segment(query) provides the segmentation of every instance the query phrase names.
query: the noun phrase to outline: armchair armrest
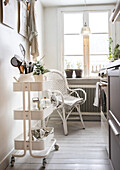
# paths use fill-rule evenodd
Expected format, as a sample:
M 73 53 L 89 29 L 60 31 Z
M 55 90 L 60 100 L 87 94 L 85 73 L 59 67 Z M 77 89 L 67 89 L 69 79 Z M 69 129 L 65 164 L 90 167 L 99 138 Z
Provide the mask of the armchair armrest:
M 60 96 L 61 100 L 60 108 L 61 107 L 63 107 L 64 103 L 64 98 L 62 93 L 58 90 L 48 90 L 46 91 L 50 92 L 53 96 L 54 94 L 57 102 L 57 96 Z M 58 103 L 56 107 L 59 107 L 59 103 Z
M 76 88 L 78 89 L 72 89 L 74 90 L 70 89 L 67 90 L 71 91 L 70 94 L 71 96 L 74 92 L 77 96 L 78 97 L 80 98 L 80 97 L 77 91 L 83 91 L 81 92 L 85 95 L 84 96 L 82 104 L 86 101 L 87 96 L 86 92 L 82 89 L 80 88 Z

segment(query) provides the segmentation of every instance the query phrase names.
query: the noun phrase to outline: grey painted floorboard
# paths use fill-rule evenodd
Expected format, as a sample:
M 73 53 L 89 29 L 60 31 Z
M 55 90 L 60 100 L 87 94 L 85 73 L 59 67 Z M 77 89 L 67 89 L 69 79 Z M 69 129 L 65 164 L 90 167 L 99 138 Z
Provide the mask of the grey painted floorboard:
M 112 170 L 108 157 L 108 155 L 105 147 L 105 143 L 103 137 L 103 130 L 101 126 L 100 122 L 85 122 L 86 128 L 85 130 L 81 129 L 81 126 L 79 122 L 71 122 L 71 121 L 68 123 L 69 135 L 64 137 L 62 125 L 60 122 L 53 122 L 51 121 L 49 125 L 50 126 L 54 126 L 55 128 L 55 136 L 60 147 L 59 151 L 55 151 L 53 150 L 47 158 L 47 165 L 45 169 L 62 170 L 92 170 Z M 42 159 L 37 158 L 33 158 L 29 156 L 29 152 L 25 157 L 21 158 L 16 158 L 15 166 L 10 168 L 10 166 L 5 170 L 42 170 Z

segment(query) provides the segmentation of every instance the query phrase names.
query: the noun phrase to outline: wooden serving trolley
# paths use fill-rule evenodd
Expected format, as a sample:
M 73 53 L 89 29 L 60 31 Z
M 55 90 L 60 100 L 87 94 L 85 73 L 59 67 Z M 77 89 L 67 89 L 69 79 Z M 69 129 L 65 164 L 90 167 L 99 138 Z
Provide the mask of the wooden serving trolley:
M 20 110 L 14 110 L 14 120 L 23 120 L 23 134 L 18 136 L 14 141 L 14 148 L 15 150 L 11 158 L 11 166 L 14 166 L 15 161 L 15 157 L 24 157 L 26 154 L 27 150 L 29 150 L 30 155 L 35 158 L 43 158 L 43 166 L 45 169 L 46 162 L 47 164 L 46 159 L 47 155 L 49 154 L 53 147 L 57 150 L 59 149 L 59 147 L 56 143 L 56 139 L 54 137 L 54 128 L 50 127 L 45 127 L 45 123 L 44 122 L 44 127 L 50 132 L 47 136 L 35 141 L 33 140 L 32 139 L 32 135 L 31 131 L 32 129 L 31 124 L 31 120 L 38 120 L 45 121 L 45 117 L 46 119 L 53 111 L 55 107 L 52 104 L 46 108 L 41 110 L 31 109 L 31 91 L 46 91 L 49 89 L 51 81 L 42 81 L 40 82 L 19 82 L 13 83 L 13 91 L 16 92 L 22 92 L 23 96 L 23 108 Z M 26 96 L 26 92 L 28 95 L 28 108 L 26 111 L 26 102 L 25 98 Z M 28 119 L 28 132 L 27 134 L 26 127 L 26 122 Z M 17 151 L 19 150 L 23 150 L 23 152 L 22 154 L 18 154 Z M 37 151 L 37 154 L 33 152 Z

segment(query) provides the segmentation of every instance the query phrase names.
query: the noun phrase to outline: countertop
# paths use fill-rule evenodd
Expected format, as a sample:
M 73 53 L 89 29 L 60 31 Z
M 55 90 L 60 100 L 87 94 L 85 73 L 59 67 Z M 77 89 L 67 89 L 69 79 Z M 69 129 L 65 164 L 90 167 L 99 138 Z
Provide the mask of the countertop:
M 105 67 L 103 68 L 108 69 L 115 67 L 119 67 L 120 65 L 120 59 L 117 60 L 109 64 Z

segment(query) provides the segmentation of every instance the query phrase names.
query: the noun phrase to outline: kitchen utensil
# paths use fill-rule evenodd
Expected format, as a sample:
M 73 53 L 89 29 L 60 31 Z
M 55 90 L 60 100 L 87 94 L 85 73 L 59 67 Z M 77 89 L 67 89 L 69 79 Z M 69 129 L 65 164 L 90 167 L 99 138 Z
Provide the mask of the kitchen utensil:
M 29 62 L 29 73 L 33 72 L 33 66 L 32 62 Z
M 25 74 L 29 73 L 27 71 L 27 67 L 25 59 L 26 51 L 23 45 L 20 43 L 19 45 L 21 53 L 22 53 L 23 57 L 24 57 L 23 62 L 25 73 Z
M 20 50 L 24 58 L 24 62 L 25 60 L 26 51 L 24 47 L 21 43 L 19 44 Z
M 11 64 L 12 66 L 17 67 L 19 68 L 21 74 L 23 71 L 24 70 L 20 70 L 23 68 L 21 68 L 20 67 L 22 63 L 22 61 L 19 56 L 15 55 L 11 60 Z

